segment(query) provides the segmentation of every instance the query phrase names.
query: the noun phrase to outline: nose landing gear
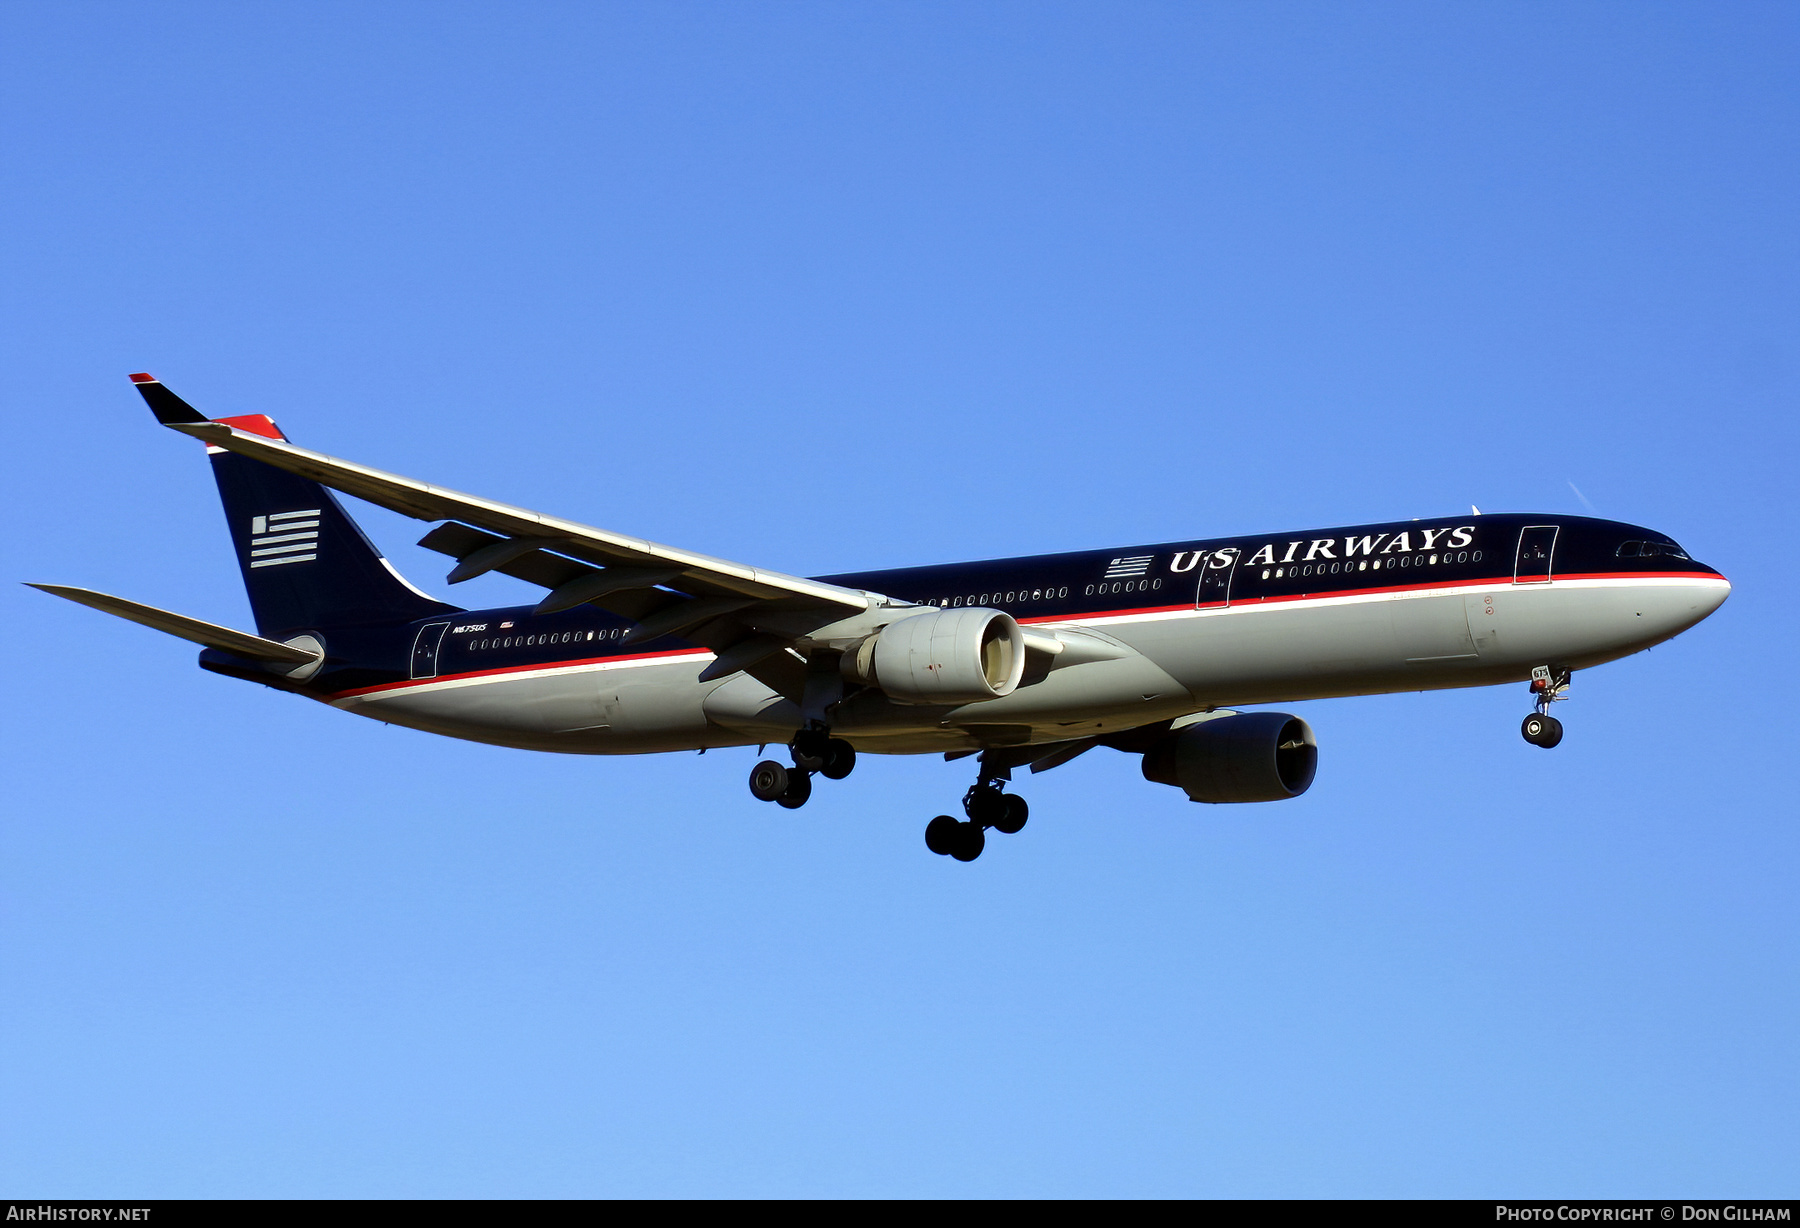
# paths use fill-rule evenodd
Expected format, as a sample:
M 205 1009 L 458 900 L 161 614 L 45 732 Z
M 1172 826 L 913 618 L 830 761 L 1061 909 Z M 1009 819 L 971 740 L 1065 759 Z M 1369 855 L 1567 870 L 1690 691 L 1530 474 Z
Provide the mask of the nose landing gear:
M 794 764 L 790 769 L 770 759 L 759 762 L 752 770 L 749 780 L 750 791 L 758 800 L 775 802 L 785 808 L 796 809 L 805 804 L 811 794 L 811 777 L 814 772 L 834 781 L 848 777 L 855 765 L 856 755 L 854 747 L 845 740 L 831 737 L 827 726 L 814 721 L 797 733 L 789 745 Z
M 985 829 L 992 828 L 1006 835 L 1017 834 L 1025 826 L 1029 813 L 1029 806 L 1021 796 L 1004 792 L 1004 783 L 1010 780 L 1010 768 L 997 762 L 992 752 L 982 752 L 979 780 L 965 793 L 963 800 L 966 821 L 958 821 L 948 815 L 937 816 L 927 825 L 925 836 L 927 846 L 932 852 L 966 862 L 975 860 L 985 848 Z
M 1565 700 L 1571 671 L 1560 667 L 1539 666 L 1534 669 L 1530 688 L 1535 700 L 1535 712 L 1524 719 L 1521 725 L 1521 734 L 1528 743 L 1547 749 L 1555 747 L 1563 738 L 1563 728 L 1560 720 L 1548 714 L 1551 703 Z

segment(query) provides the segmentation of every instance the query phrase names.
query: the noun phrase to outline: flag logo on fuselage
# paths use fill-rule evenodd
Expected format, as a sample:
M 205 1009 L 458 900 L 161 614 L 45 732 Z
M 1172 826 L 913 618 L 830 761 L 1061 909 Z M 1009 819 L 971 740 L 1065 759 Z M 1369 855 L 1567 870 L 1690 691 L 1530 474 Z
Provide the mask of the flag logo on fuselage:
M 251 519 L 250 567 L 256 568 L 312 561 L 317 558 L 317 551 L 320 508 L 255 516 Z
M 1146 574 L 1153 559 L 1154 555 L 1114 558 L 1104 573 L 1104 580 L 1141 577 Z

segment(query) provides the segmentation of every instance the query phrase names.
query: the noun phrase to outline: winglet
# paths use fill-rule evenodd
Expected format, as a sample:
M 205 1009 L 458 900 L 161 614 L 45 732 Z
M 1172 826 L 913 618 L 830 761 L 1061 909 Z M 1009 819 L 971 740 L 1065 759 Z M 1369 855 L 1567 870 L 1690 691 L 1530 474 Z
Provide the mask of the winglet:
M 133 373 L 130 378 L 160 423 L 167 425 L 202 423 L 209 420 L 148 373 Z

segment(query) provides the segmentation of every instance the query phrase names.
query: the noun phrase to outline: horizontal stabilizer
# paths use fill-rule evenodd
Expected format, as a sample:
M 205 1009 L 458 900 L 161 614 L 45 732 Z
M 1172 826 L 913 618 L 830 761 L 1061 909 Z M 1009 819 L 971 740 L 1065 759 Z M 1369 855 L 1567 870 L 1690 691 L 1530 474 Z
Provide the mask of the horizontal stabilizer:
M 121 598 L 78 587 L 30 583 L 28 586 L 119 617 L 148 626 L 171 635 L 244 658 L 294 666 L 304 665 L 320 660 L 319 652 L 285 644 Z

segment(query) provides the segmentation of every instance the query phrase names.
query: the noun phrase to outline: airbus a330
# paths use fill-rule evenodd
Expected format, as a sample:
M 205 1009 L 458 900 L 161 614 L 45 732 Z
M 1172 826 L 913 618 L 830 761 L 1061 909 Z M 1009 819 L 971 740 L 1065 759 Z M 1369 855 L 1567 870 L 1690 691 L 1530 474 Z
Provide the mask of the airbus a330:
M 1463 516 L 805 578 L 698 554 L 440 488 L 294 446 L 266 415 L 208 419 L 147 374 L 130 377 L 161 424 L 206 443 L 257 627 L 254 635 L 85 589 L 41 584 L 41 589 L 203 645 L 199 665 L 382 721 L 462 739 L 532 750 L 606 756 L 785 743 L 791 762 L 759 761 L 748 778 L 755 798 L 793 809 L 808 801 L 815 777 L 845 779 L 861 753 L 937 754 L 976 761 L 961 820 L 940 814 L 925 826 L 927 847 L 965 862 L 981 855 L 989 829 L 1012 835 L 1026 826 L 1028 805 L 1007 787 L 1015 770 L 1047 771 L 1099 746 L 1140 756 L 1142 775 L 1205 804 L 1277 801 L 1302 795 L 1314 781 L 1318 744 L 1306 720 L 1250 706 L 1344 696 L 1529 682 L 1533 708 L 1521 724 L 1526 741 L 1550 749 L 1563 738 L 1551 704 L 1565 698 L 1571 673 L 1641 651 L 1692 627 L 1726 600 L 1730 584 L 1659 531 L 1598 519 L 1544 514 Z M 333 489 L 436 525 L 419 544 L 455 559 L 450 585 L 495 571 L 546 590 L 535 604 L 469 611 L 428 596 L 403 579 L 343 510 Z

